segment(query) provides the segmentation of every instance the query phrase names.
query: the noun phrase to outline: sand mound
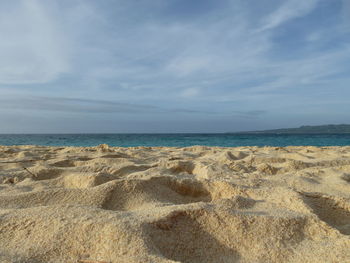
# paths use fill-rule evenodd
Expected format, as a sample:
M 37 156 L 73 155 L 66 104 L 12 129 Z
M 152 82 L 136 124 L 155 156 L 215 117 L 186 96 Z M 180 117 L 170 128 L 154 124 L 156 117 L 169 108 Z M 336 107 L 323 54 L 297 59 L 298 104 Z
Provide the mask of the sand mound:
M 0 262 L 31 262 L 35 263 L 60 262 L 222 262 L 350 262 L 350 147 L 262 147 L 221 148 L 215 147 L 159 148 L 144 147 L 120 148 L 101 145 L 97 147 L 42 147 L 36 146 L 0 147 Z
M 320 194 L 304 194 L 305 202 L 309 205 L 312 210 L 319 218 L 327 223 L 331 226 L 337 229 L 342 233 L 346 235 L 350 235 L 350 204 L 349 200 L 342 199 L 331 196 L 327 196 Z

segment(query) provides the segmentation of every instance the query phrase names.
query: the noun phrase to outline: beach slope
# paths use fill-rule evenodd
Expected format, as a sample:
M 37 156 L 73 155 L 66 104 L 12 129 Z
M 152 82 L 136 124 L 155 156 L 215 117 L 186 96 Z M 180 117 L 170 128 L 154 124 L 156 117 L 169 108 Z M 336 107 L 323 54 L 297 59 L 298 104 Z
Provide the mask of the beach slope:
M 198 146 L 183 148 L 148 147 L 122 148 L 101 145 L 96 147 L 0 146 L 0 262 L 31 262 L 35 263 L 60 262 L 102 263 L 107 262 L 211 262 L 350 262 L 350 147 L 253 147 L 223 148 Z

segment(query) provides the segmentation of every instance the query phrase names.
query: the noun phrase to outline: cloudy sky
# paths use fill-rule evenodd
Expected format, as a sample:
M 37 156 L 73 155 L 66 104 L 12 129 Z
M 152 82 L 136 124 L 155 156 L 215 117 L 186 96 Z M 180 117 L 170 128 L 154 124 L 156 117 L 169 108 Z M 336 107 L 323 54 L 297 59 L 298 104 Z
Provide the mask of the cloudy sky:
M 126 0 L 0 0 L 0 133 L 68 133 L 91 132 L 220 132 L 290 127 L 308 124 L 350 123 L 350 0 Z

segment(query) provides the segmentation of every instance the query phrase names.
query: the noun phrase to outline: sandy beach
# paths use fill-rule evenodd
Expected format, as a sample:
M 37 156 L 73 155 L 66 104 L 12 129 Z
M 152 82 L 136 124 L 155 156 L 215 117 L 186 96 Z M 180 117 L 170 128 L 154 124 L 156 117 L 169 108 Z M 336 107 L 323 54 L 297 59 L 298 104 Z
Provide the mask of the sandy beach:
M 23 146 L 0 147 L 0 262 L 31 262 L 35 263 L 64 262 L 102 263 L 107 262 L 256 262 L 350 262 L 350 147 L 251 147 L 223 148 L 198 146 L 183 148 L 148 147 L 122 148 L 101 145 L 97 147 L 57 147 Z

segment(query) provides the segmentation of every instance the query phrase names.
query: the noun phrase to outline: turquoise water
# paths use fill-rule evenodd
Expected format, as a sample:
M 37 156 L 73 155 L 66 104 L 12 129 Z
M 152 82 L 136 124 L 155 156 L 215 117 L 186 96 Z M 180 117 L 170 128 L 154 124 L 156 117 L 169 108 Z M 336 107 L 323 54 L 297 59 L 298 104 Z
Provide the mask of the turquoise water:
M 341 146 L 350 145 L 350 134 L 312 134 L 285 135 L 279 134 L 248 134 L 244 135 L 240 134 L 65 134 L 11 135 L 0 135 L 0 145 L 26 145 L 31 144 L 35 145 L 56 146 L 95 146 L 101 144 L 107 144 L 111 146 L 131 147 L 134 146 L 171 146 L 180 147 L 196 145 L 215 146 L 229 147 L 242 146 L 303 146 L 307 145 L 318 146 Z

